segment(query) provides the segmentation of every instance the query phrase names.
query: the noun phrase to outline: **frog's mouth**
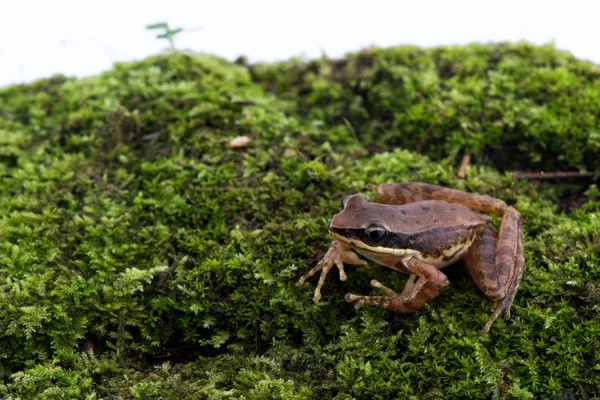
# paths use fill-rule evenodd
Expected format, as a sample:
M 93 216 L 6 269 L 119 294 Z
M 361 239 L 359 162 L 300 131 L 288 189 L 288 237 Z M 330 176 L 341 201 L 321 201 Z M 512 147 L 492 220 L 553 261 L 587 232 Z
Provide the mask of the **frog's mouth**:
M 335 239 L 342 242 L 350 244 L 356 248 L 366 250 L 373 253 L 377 253 L 399 255 L 417 255 L 422 256 L 420 252 L 415 250 L 396 248 L 381 246 L 370 246 L 361 239 L 364 229 L 335 228 L 331 227 L 329 229 L 329 234 Z
M 361 241 L 361 235 L 363 230 L 361 229 L 339 228 L 335 228 L 330 226 L 328 230 L 330 235 L 336 239 L 345 242 L 354 244 L 356 242 Z

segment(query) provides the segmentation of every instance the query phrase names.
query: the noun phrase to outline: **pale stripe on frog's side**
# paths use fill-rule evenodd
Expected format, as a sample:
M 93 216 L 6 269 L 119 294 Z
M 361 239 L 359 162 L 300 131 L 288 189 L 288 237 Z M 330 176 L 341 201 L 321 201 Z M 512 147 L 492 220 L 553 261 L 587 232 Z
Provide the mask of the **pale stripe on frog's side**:
M 463 258 L 468 251 L 475 238 L 471 238 L 465 243 L 458 243 L 451 247 L 443 251 L 442 255 L 438 258 L 425 256 L 419 251 L 412 249 L 402 249 L 390 248 L 382 246 L 370 246 L 363 241 L 351 239 L 338 234 L 330 230 L 329 233 L 334 239 L 351 244 L 355 246 L 355 250 L 373 262 L 380 263 L 375 254 L 371 254 L 367 252 L 383 254 L 389 254 L 401 256 L 405 255 L 417 258 L 435 266 L 439 269 L 454 263 Z M 443 258 L 452 255 L 452 257 L 446 260 Z M 361 251 L 361 249 L 367 250 L 368 252 Z

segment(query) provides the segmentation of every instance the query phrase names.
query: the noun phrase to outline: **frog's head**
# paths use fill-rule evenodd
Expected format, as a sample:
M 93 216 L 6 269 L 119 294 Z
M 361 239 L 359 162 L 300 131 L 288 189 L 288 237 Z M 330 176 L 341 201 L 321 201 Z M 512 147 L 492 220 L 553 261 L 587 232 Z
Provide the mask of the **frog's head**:
M 383 246 L 388 239 L 390 230 L 385 221 L 387 213 L 391 211 L 386 205 L 374 203 L 369 203 L 365 198 L 360 195 L 349 195 L 342 202 L 342 211 L 334 216 L 331 221 L 329 227 L 329 231 L 334 237 L 344 241 L 354 243 L 361 242 L 369 246 Z

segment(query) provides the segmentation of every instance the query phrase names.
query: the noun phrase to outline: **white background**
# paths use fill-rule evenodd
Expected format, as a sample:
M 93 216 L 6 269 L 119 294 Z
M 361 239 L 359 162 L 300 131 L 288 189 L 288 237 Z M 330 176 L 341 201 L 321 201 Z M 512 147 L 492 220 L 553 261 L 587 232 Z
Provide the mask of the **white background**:
M 477 42 L 525 40 L 537 44 L 554 42 L 558 48 L 570 51 L 577 57 L 600 63 L 600 2 L 594 1 L 453 1 L 385 1 L 379 0 L 361 1 L 313 0 L 295 1 L 241 0 L 183 1 L 179 0 L 145 1 L 50 0 L 46 1 L 0 0 L 0 86 L 30 81 L 56 73 L 79 76 L 91 75 L 110 68 L 113 62 L 140 59 L 164 50 L 167 44 L 155 38 L 155 33 L 145 29 L 146 25 L 157 22 L 168 22 L 170 26 L 189 29 L 177 37 L 177 48 L 208 52 L 232 60 L 241 55 L 246 55 L 250 61 L 274 61 L 296 56 L 317 57 L 325 53 L 334 58 L 370 45 L 386 46 L 412 44 L 426 47 Z

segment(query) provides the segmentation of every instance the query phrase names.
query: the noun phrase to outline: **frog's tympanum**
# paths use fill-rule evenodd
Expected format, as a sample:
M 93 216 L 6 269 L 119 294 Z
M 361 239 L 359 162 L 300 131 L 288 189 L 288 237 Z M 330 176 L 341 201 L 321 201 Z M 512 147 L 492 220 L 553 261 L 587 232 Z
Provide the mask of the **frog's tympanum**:
M 345 298 L 348 302 L 355 302 L 356 308 L 366 305 L 378 306 L 400 313 L 413 313 L 442 292 L 450 283 L 440 269 L 462 259 L 474 281 L 487 297 L 495 302 L 493 314 L 481 332 L 488 332 L 492 324 L 503 311 L 506 319 L 510 318 L 510 310 L 522 276 L 524 265 L 523 237 L 521 216 L 516 210 L 498 199 L 422 183 L 382 184 L 377 187 L 378 196 L 373 203 L 358 195 L 347 196 L 342 203 L 342 211 L 333 217 L 329 226 L 329 232 L 333 238 L 330 248 L 318 264 L 298 281 L 298 285 L 303 284 L 306 279 L 321 271 L 313 300 L 318 301 L 321 297 L 321 289 L 328 273 L 334 265 L 338 267 L 340 280 L 345 281 L 344 263 L 367 266 L 366 261 L 358 257 L 357 253 L 377 263 L 411 275 L 402 291 L 398 293 L 375 280 L 370 281 L 372 286 L 383 291 L 386 296 L 368 296 L 347 294 Z M 494 228 L 489 216 L 475 211 L 495 213 L 502 216 L 499 232 Z

